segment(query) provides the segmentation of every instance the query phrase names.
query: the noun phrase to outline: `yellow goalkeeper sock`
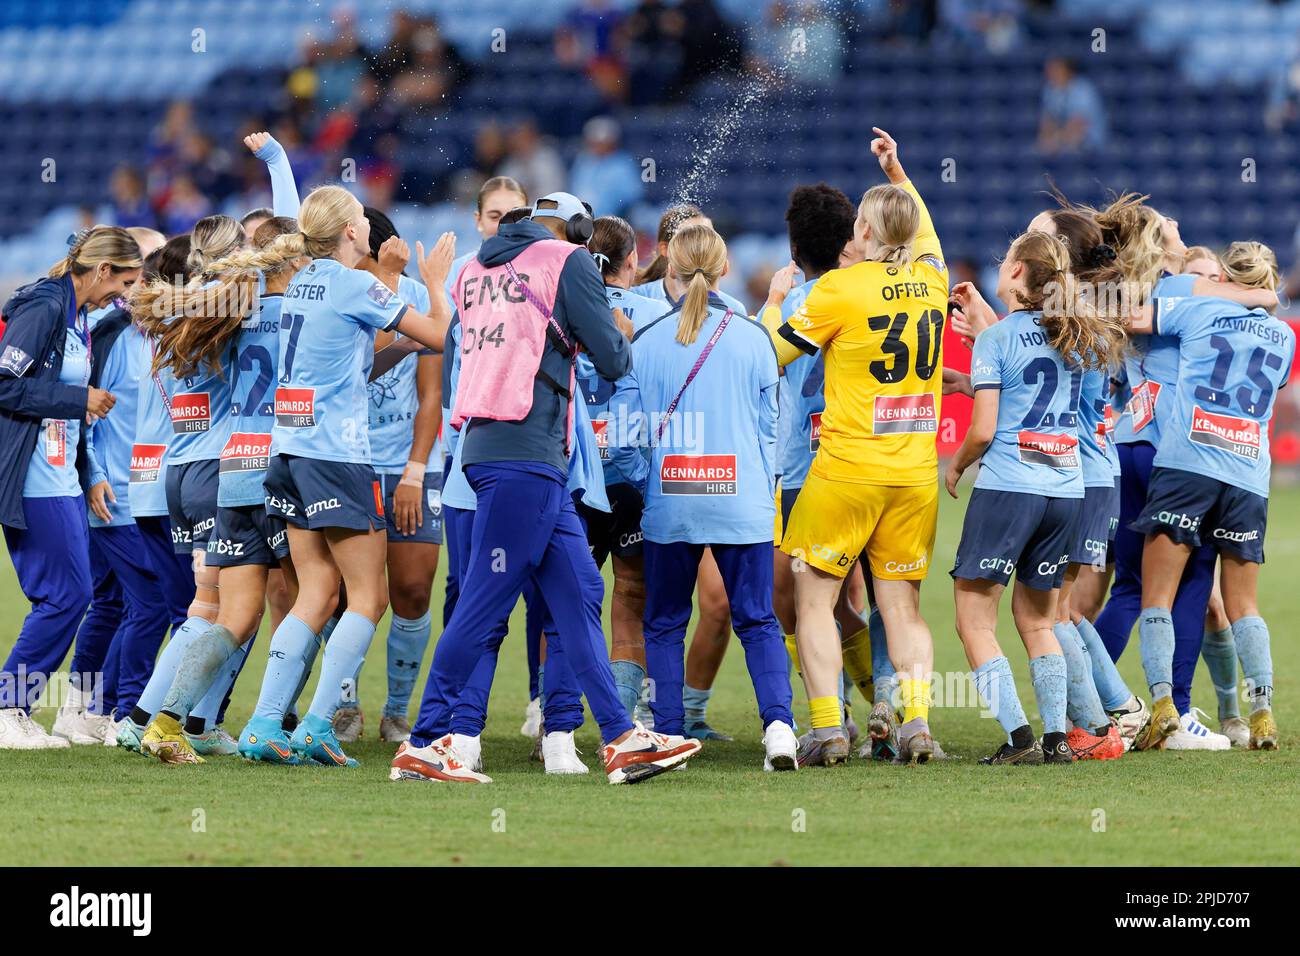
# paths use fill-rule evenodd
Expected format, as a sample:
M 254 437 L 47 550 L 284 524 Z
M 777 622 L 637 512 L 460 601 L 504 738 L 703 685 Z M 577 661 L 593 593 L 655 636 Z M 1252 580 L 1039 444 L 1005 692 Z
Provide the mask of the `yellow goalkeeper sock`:
M 802 678 L 802 671 L 798 651 L 796 637 L 793 635 L 785 635 L 784 638 L 786 650 L 797 674 Z
M 823 697 L 811 698 L 809 702 L 812 730 L 835 728 L 842 727 L 842 715 L 839 697 L 832 695 Z
M 930 680 L 900 678 L 899 683 L 900 695 L 903 707 L 903 723 L 918 717 L 928 721 L 930 694 Z
M 867 702 L 874 701 L 874 688 L 869 628 L 864 627 L 841 642 L 841 650 L 844 668 Z

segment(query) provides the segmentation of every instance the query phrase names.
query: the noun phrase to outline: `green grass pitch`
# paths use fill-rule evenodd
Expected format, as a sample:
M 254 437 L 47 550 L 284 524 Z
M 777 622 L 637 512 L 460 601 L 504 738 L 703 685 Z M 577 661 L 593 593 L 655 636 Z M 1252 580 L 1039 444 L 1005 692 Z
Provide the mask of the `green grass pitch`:
M 1032 864 L 1191 865 L 1296 864 L 1300 835 L 1292 790 L 1300 764 L 1296 694 L 1300 652 L 1291 634 L 1300 606 L 1292 572 L 1300 560 L 1300 489 L 1278 489 L 1273 500 L 1260 610 L 1271 624 L 1282 747 L 1280 753 L 1153 753 L 1063 767 L 993 768 L 976 765 L 1001 739 L 997 725 L 974 704 L 936 707 L 930 720 L 940 741 L 963 759 L 911 769 L 853 760 L 844 768 L 765 775 L 755 705 L 739 648 L 732 643 L 709 710 L 713 725 L 737 735 L 734 744 L 708 744 L 687 769 L 636 787 L 609 787 L 598 769 L 598 734 L 590 719 L 577 736 L 592 773 L 582 778 L 549 778 L 528 757 L 530 745 L 518 732 L 527 695 L 521 605 L 501 657 L 484 743 L 485 769 L 496 781 L 488 787 L 390 784 L 387 764 L 393 749 L 374 737 L 385 693 L 383 624 L 360 682 L 368 739 L 347 749 L 362 761 L 359 769 L 276 768 L 220 757 L 201 767 L 173 767 L 108 747 L 29 753 L 0 751 L 0 801 L 12 858 L 42 865 L 252 864 L 257 865 L 835 864 L 848 865 Z M 933 573 L 923 591 L 940 673 L 966 670 L 953 625 L 950 568 L 965 504 L 943 497 Z M 8 651 L 27 608 L 7 559 L 0 562 L 0 650 Z M 269 639 L 263 632 L 237 689 L 227 725 L 237 735 L 255 700 Z M 1020 693 L 1037 727 L 1023 650 L 1010 624 L 1007 599 L 1000 638 L 1020 681 Z M 1213 692 L 1203 665 L 1197 677 L 1193 702 L 1214 714 Z M 1120 665 L 1132 687 L 1141 686 L 1136 640 Z M 806 697 L 796 683 L 795 718 L 806 724 Z M 48 728 L 54 713 L 47 708 L 36 715 Z

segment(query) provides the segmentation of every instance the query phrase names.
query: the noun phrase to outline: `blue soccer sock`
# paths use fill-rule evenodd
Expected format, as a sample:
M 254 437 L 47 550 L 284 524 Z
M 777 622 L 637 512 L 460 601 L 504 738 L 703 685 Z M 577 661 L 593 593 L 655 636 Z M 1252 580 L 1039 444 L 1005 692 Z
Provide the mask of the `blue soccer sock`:
M 1139 628 L 1141 659 L 1147 682 L 1154 700 L 1172 696 L 1172 673 L 1175 644 L 1175 633 L 1170 610 L 1166 608 L 1144 608 L 1139 618 Z
M 631 716 L 640 697 L 645 677 L 645 669 L 640 665 L 632 661 L 624 660 L 616 660 L 611 662 L 611 668 L 620 701 L 625 711 Z
M 307 647 L 303 655 L 303 667 L 299 682 L 293 694 L 288 711 L 297 716 L 298 710 L 297 703 L 310 677 L 320 651 L 325 646 L 337 623 L 337 618 L 331 618 L 318 634 L 314 635 L 314 639 Z
M 684 684 L 682 694 L 684 722 L 688 724 L 706 722 L 708 701 L 711 695 L 711 689 L 704 690 L 690 687 Z
M 1264 620 L 1258 616 L 1242 617 L 1232 624 L 1232 630 L 1251 700 L 1251 712 L 1271 708 L 1273 677 L 1269 631 Z
M 1240 716 L 1237 695 L 1238 673 L 1237 650 L 1232 627 L 1216 631 L 1205 631 L 1201 652 L 1209 672 L 1216 695 L 1218 707 L 1218 717 L 1220 721 Z
M 873 703 L 891 703 L 896 680 L 896 672 L 889 654 L 887 636 L 882 617 L 877 607 L 872 606 L 868 621 L 872 660 L 873 684 Z
M 1057 623 L 1053 628 L 1065 660 L 1067 676 L 1067 716 L 1072 723 L 1092 734 L 1105 735 L 1109 729 L 1109 721 L 1094 683 L 1091 660 L 1082 637 L 1072 622 Z
M 229 657 L 225 665 L 217 674 L 204 695 L 192 708 L 190 716 L 193 729 L 187 724 L 187 732 L 203 733 L 215 726 L 222 707 L 242 669 L 245 661 L 253 646 L 255 638 L 251 638 Z
M 1092 623 L 1086 619 L 1081 619 L 1076 626 L 1076 630 L 1084 642 L 1092 668 L 1094 684 L 1103 706 L 1108 712 L 1113 712 L 1124 708 L 1134 696 L 1120 675 L 1100 635 Z
M 183 654 L 174 679 L 162 703 L 161 711 L 181 721 L 187 717 L 201 698 L 218 679 L 227 663 L 240 649 L 240 642 L 230 630 L 218 624 L 212 624 L 204 633 L 190 643 Z M 224 681 L 221 690 L 224 696 Z
M 415 685 L 423 654 L 431 636 L 431 613 L 427 610 L 422 616 L 414 620 L 392 615 L 387 640 L 387 665 L 388 697 L 382 714 L 386 717 L 400 717 L 406 715 Z
M 1065 659 L 1062 655 L 1048 654 L 1030 660 L 1030 672 L 1039 711 L 1044 727 L 1044 733 L 1066 733 L 1067 672 Z
M 353 680 L 363 662 L 375 631 L 375 624 L 365 617 L 352 611 L 346 611 L 341 617 L 326 646 L 322 666 L 322 672 L 308 713 L 327 721 L 331 720 L 337 708 L 340 689 L 344 681 Z
M 212 626 L 210 621 L 200 617 L 191 617 L 178 629 L 174 631 L 170 640 L 159 656 L 153 672 L 132 713 L 132 718 L 141 724 L 147 723 L 160 709 L 175 678 L 186 649 Z
M 304 680 L 304 666 L 310 649 L 315 648 L 317 636 L 307 624 L 291 614 L 287 614 L 273 634 L 268 654 L 268 661 L 257 703 L 254 712 L 254 717 L 282 720 L 287 709 L 296 697 Z
M 1028 722 L 1017 694 L 1014 677 L 1007 659 L 1003 656 L 998 656 L 984 663 L 974 671 L 973 677 L 976 688 L 988 710 L 992 712 L 1007 736 L 1007 742 L 1011 743 L 1013 732 L 1026 726 Z

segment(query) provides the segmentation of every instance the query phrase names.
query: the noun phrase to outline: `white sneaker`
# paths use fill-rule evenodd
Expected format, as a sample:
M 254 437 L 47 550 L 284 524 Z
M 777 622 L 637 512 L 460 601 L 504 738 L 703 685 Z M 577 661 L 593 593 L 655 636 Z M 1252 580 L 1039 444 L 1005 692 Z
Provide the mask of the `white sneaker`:
M 74 711 L 64 707 L 59 709 L 52 730 L 53 735 L 68 740 L 71 744 L 84 745 L 101 745 L 104 740 L 105 724 L 112 724 L 111 717 L 89 713 L 83 710 Z
M 1232 746 L 1242 748 L 1248 747 L 1250 736 L 1250 729 L 1247 720 L 1240 716 L 1220 720 L 1220 733 L 1228 737 Z
M 480 784 L 491 783 L 491 778 L 470 769 L 452 743 L 452 735 L 448 734 L 425 747 L 413 747 L 409 741 L 401 743 L 390 766 L 389 779 L 396 782 L 405 780 Z
M 472 771 L 481 774 L 482 766 L 481 740 L 479 736 L 472 736 L 457 734 L 451 734 L 452 745 L 459 759 Z
M 526 709 L 524 722 L 520 729 L 520 735 L 536 740 L 541 734 L 542 711 L 540 697 L 531 699 Z
M 767 726 L 763 739 L 765 748 L 764 771 L 791 771 L 799 769 L 796 758 L 798 741 L 791 727 L 783 721 L 776 720 Z
M 589 772 L 588 768 L 578 757 L 575 745 L 573 732 L 556 732 L 546 733 L 542 740 L 542 751 L 546 774 L 585 774 Z
M 607 744 L 602 749 L 601 754 L 609 784 L 626 784 L 637 783 L 678 767 L 700 750 L 702 745 L 699 741 L 676 735 L 670 737 L 645 730 L 640 724 L 634 724 L 633 730 L 623 742 Z
M 114 721 L 110 718 L 103 726 L 103 735 L 102 744 L 107 747 L 115 748 L 118 746 L 117 735 L 122 726 L 123 721 Z
M 40 726 L 33 722 L 26 712 L 18 708 L 0 709 L 0 749 L 28 750 L 69 748 L 71 744 L 66 739 L 49 735 Z
M 1231 741 L 1227 736 L 1213 732 L 1198 718 L 1208 718 L 1204 711 L 1194 707 L 1187 713 L 1180 716 L 1179 729 L 1167 738 L 1164 750 L 1199 750 L 1228 751 L 1231 746 Z

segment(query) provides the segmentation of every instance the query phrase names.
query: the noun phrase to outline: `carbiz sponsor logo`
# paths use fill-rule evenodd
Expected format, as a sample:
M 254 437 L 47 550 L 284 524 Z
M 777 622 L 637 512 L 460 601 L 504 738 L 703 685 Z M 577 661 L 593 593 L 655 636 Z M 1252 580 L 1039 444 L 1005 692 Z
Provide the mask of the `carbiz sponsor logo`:
M 1202 516 L 1191 516 L 1180 513 L 1161 511 L 1154 516 L 1157 524 L 1185 530 L 1196 531 L 1199 527 Z
M 1258 529 L 1247 531 L 1233 531 L 1221 528 L 1217 528 L 1212 532 L 1212 537 L 1216 539 L 1229 541 L 1239 543 L 1258 540 L 1261 534 Z
M 296 505 L 290 502 L 273 495 L 267 494 L 264 500 L 265 506 L 268 510 L 273 509 L 283 515 L 289 517 L 296 516 Z
M 900 562 L 890 561 L 885 563 L 885 569 L 887 573 L 908 573 L 924 569 L 928 563 L 928 556 L 923 554 L 918 558 L 910 562 Z
M 1046 562 L 1040 562 L 1037 571 L 1040 576 L 1048 576 L 1055 575 L 1062 566 L 1068 563 L 1068 555 L 1062 555 L 1056 563 Z
M 851 562 L 849 556 L 842 552 L 824 545 L 814 543 L 811 547 L 811 554 L 823 562 L 834 564 L 838 567 L 847 567 Z
M 1014 561 L 1010 559 L 1002 557 L 980 559 L 979 569 L 983 571 L 994 571 L 1009 577 L 1014 573 L 1016 565 Z
M 214 538 L 209 540 L 207 547 L 207 552 L 211 554 L 240 557 L 244 555 L 244 546 L 242 542 L 237 542 L 230 539 L 218 538 Z
M 74 884 L 67 893 L 57 893 L 51 896 L 50 926 L 64 928 L 93 927 L 128 927 L 136 937 L 148 936 L 151 931 L 152 898 L 150 893 L 84 893 Z
M 876 396 L 874 400 L 874 435 L 905 433 L 933 433 L 937 431 L 936 403 L 933 394 L 894 396 Z
M 1261 430 L 1259 422 L 1247 419 L 1216 414 L 1195 406 L 1189 436 L 1191 441 L 1225 450 L 1236 456 L 1254 461 L 1259 459 L 1261 445 Z

